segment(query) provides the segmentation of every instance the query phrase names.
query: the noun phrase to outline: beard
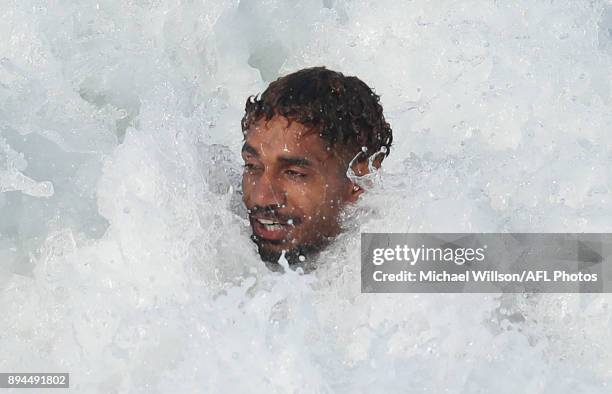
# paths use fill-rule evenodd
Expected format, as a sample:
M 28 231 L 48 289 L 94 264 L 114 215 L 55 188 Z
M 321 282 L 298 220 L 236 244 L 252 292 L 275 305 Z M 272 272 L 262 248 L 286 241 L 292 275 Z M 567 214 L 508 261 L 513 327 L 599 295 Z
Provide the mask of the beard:
M 318 254 L 325 246 L 328 242 L 322 242 L 318 244 L 306 244 L 298 245 L 291 249 L 285 251 L 284 256 L 292 270 L 300 267 L 306 272 L 312 271 L 315 267 L 314 260 Z M 276 243 L 262 240 L 254 234 L 251 238 L 257 246 L 259 255 L 262 260 L 270 270 L 277 272 L 283 269 L 279 262 L 283 252 L 268 247 Z

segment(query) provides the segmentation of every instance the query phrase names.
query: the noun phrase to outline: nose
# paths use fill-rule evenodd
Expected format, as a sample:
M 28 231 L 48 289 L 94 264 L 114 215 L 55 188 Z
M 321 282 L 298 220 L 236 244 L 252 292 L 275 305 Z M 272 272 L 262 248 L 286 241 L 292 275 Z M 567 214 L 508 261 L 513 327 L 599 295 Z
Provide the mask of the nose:
M 286 202 L 286 193 L 280 182 L 275 177 L 265 171 L 261 176 L 246 181 L 251 183 L 249 188 L 244 190 L 249 190 L 248 195 L 245 196 L 250 206 L 283 206 Z

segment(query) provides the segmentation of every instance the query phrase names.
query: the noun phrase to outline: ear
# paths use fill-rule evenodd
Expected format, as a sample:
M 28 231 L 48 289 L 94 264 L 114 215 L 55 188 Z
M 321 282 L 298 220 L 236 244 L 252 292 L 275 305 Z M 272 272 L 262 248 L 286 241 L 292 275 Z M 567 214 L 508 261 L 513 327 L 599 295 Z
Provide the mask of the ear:
M 354 203 L 358 200 L 360 196 L 364 191 L 361 187 L 352 182 L 349 182 L 349 185 L 350 189 L 348 193 L 348 197 L 346 198 L 347 202 L 352 203 Z
M 369 174 L 368 159 L 364 159 L 353 163 L 352 168 L 355 174 L 360 177 Z M 352 203 L 356 202 L 360 195 L 365 191 L 360 186 L 353 182 L 349 182 L 350 190 L 348 201 Z M 384 155 L 379 155 L 373 162 L 372 164 L 374 168 L 379 169 L 384 158 Z

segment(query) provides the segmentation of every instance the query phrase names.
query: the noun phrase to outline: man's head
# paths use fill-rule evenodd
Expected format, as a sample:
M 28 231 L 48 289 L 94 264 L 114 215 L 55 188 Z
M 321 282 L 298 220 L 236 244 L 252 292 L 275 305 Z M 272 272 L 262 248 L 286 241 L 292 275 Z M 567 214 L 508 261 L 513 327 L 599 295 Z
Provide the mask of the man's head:
M 363 190 L 348 178 L 347 170 L 354 157 L 352 170 L 360 176 L 368 172 L 368 157 L 382 151 L 373 164 L 378 167 L 389 151 L 392 140 L 391 128 L 384 118 L 378 96 L 362 81 L 321 67 L 300 70 L 285 76 L 270 84 L 260 97 L 248 97 L 242 127 L 245 140 L 242 151 L 245 163 L 242 185 L 244 202 L 248 210 L 255 243 L 263 260 L 276 262 L 284 249 L 288 261 L 295 264 L 302 255 L 306 256 L 321 249 L 340 232 L 339 216 L 344 205 L 356 201 Z

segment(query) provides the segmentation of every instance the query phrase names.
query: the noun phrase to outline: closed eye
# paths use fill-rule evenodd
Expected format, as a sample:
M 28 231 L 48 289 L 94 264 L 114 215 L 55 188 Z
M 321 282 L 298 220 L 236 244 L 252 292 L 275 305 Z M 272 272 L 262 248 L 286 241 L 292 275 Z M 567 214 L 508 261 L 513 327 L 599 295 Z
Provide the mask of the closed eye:
M 307 174 L 303 173 L 293 170 L 286 170 L 286 173 L 291 176 L 294 177 L 303 178 L 307 176 Z
M 250 163 L 245 163 L 243 166 L 244 170 L 247 171 L 252 172 L 258 170 L 258 166 L 256 164 Z

